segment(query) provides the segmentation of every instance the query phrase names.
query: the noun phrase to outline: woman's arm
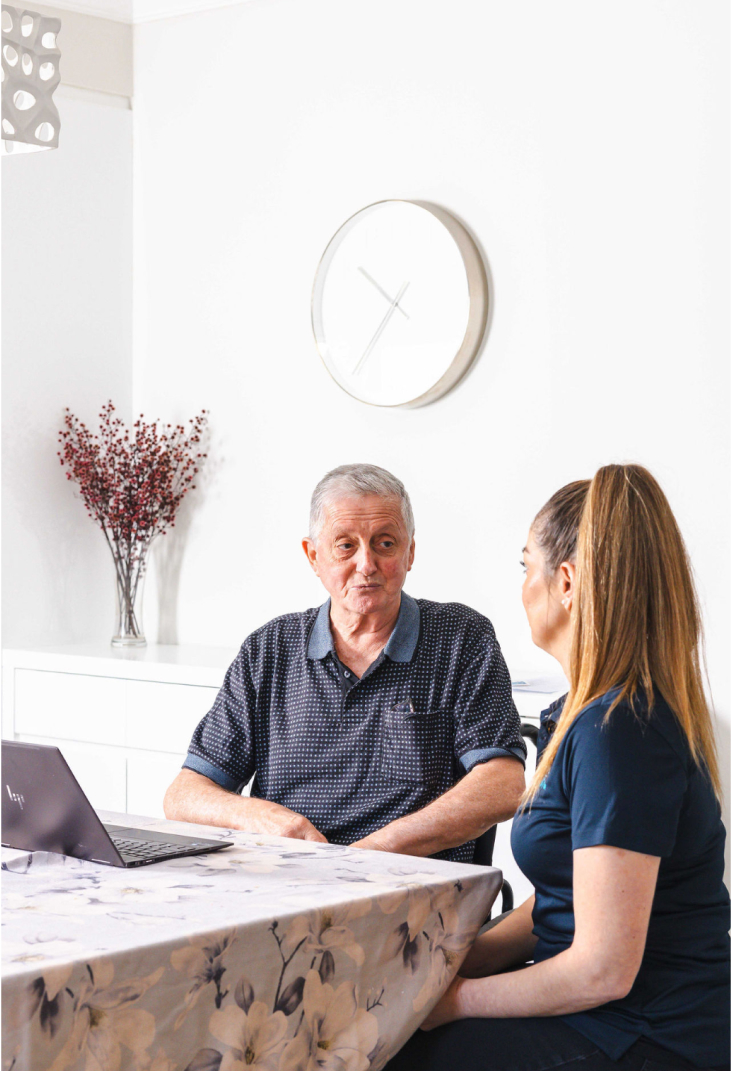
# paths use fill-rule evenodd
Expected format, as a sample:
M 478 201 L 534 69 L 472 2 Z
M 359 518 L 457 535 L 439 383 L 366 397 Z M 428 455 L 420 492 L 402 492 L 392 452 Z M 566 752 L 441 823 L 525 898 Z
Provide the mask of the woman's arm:
M 642 960 L 660 861 L 659 857 L 607 846 L 577 849 L 573 854 L 575 935 L 571 947 L 554 957 L 520 971 L 483 978 L 457 978 L 422 1026 L 429 1029 L 454 1019 L 519 1017 L 563 1015 L 586 1010 L 626 996 L 633 984 Z
M 531 897 L 488 931 L 478 937 L 466 957 L 459 971 L 460 976 L 467 978 L 479 978 L 493 975 L 525 963 L 531 959 L 537 940 L 533 933 L 532 911 L 535 897 Z

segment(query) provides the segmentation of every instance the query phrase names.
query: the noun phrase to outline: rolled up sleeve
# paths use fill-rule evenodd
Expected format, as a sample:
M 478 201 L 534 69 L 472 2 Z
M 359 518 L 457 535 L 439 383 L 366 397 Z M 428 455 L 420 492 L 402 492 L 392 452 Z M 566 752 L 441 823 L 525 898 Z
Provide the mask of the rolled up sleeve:
M 491 624 L 486 619 L 484 627 L 467 649 L 464 661 L 460 668 L 460 685 L 454 711 L 455 729 L 455 754 L 462 767 L 467 773 L 477 765 L 499 757 L 515 758 L 525 765 L 527 750 L 520 732 L 519 716 L 513 702 L 510 676 Z

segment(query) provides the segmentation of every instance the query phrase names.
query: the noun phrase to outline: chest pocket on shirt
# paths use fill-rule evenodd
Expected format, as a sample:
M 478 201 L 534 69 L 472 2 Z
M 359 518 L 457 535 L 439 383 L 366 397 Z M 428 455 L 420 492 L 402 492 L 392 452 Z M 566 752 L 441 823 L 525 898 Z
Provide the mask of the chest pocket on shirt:
M 439 778 L 443 761 L 439 727 L 440 712 L 436 711 L 410 711 L 397 708 L 382 711 L 381 751 L 381 767 L 384 780 L 426 784 L 432 784 Z

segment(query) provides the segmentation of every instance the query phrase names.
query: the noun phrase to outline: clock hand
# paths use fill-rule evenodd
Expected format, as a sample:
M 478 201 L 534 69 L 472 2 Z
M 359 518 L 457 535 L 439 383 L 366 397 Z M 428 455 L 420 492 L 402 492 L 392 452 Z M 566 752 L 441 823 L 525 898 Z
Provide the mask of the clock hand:
M 363 267 L 359 266 L 358 270 L 386 299 L 390 304 L 393 300 L 383 287 L 381 287 L 377 282 Z M 411 318 L 399 304 L 398 311 L 408 319 Z
M 358 373 L 367 359 L 370 355 L 393 314 L 398 306 L 398 304 L 409 285 L 408 281 L 403 283 L 396 297 L 391 304 L 383 319 L 365 350 L 361 356 L 353 370 L 353 374 Z

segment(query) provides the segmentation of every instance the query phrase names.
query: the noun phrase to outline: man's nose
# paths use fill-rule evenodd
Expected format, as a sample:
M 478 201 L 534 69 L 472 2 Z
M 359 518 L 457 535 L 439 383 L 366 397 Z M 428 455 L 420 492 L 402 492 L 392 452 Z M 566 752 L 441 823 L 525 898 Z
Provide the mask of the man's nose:
M 369 576 L 377 571 L 377 567 L 375 558 L 370 547 L 366 545 L 360 548 L 358 554 L 358 563 L 357 561 L 358 570 L 362 575 Z

